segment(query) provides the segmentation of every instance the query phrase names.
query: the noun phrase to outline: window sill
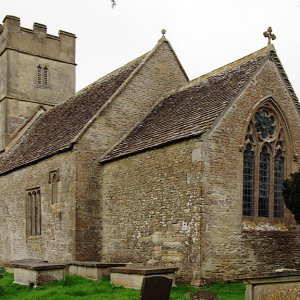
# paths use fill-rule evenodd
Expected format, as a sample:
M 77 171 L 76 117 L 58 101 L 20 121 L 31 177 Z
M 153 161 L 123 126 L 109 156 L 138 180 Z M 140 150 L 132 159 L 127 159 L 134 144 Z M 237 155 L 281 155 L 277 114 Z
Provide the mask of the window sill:
M 262 221 L 258 220 L 257 221 L 249 220 L 243 220 L 242 225 L 242 231 L 248 232 L 249 231 L 262 231 L 267 232 L 274 231 L 283 232 L 288 231 L 288 227 L 284 223 L 283 224 L 281 218 L 280 220 L 279 218 L 277 223 L 275 220 L 272 222 L 269 220 Z
M 42 239 L 42 235 L 36 235 L 34 236 L 27 236 L 27 238 L 25 238 L 29 241 L 34 240 L 41 240 Z
M 50 86 L 38 85 L 36 85 L 37 88 L 48 89 L 50 89 Z

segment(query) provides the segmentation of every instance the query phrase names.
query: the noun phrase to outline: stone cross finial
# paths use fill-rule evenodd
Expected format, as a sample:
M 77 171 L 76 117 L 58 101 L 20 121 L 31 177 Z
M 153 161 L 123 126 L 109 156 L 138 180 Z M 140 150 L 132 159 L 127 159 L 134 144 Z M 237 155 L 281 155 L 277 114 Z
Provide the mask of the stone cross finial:
M 271 43 L 271 40 L 275 40 L 276 38 L 275 34 L 272 33 L 272 28 L 270 27 L 268 27 L 267 32 L 266 30 L 263 34 L 265 38 L 266 36 L 268 39 L 268 45 L 272 44 Z

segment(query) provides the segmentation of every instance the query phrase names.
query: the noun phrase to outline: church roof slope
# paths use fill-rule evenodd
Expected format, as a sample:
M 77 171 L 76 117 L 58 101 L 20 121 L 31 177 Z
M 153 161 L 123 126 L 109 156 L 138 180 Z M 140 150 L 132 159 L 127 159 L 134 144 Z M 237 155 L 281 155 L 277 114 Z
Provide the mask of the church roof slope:
M 270 51 L 268 46 L 250 55 L 214 71 L 189 82 L 183 86 L 166 96 L 152 111 L 122 142 L 114 147 L 100 162 L 104 162 L 166 144 L 181 139 L 198 135 L 207 131 L 213 124 L 216 119 L 220 114 L 239 93 L 255 73 L 270 56 Z
M 128 64 L 101 78 L 77 93 L 67 101 L 57 106 L 48 112 L 40 116 L 35 123 L 24 135 L 13 148 L 4 153 L 0 160 L 0 175 L 59 152 L 69 149 L 73 144 L 80 133 L 101 108 L 111 97 L 141 63 L 146 56 L 146 54 Z

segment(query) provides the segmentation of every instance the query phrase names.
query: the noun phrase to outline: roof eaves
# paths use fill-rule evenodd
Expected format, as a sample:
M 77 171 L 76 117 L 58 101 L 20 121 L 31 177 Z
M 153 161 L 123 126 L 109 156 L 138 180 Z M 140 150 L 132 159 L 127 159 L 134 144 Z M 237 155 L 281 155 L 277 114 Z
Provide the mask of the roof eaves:
M 119 155 L 106 158 L 104 157 L 103 159 L 99 160 L 99 164 L 103 164 L 108 163 L 112 161 L 118 160 L 126 157 L 131 156 L 153 149 L 162 147 L 173 144 L 179 141 L 182 141 L 187 139 L 192 138 L 199 136 L 206 132 L 202 130 L 201 131 L 192 133 L 192 134 L 187 135 L 179 137 L 175 139 L 172 139 L 167 141 L 161 142 L 138 149 L 139 150 L 130 151 L 123 153 Z
M 30 161 L 23 163 L 21 163 L 17 165 L 10 169 L 5 170 L 2 172 L 0 172 L 0 176 L 1 176 L 5 175 L 14 171 L 28 166 L 39 162 L 40 161 L 46 159 L 59 153 L 66 152 L 72 150 L 74 143 L 71 143 L 66 145 L 62 148 L 60 148 L 55 151 L 34 159 Z

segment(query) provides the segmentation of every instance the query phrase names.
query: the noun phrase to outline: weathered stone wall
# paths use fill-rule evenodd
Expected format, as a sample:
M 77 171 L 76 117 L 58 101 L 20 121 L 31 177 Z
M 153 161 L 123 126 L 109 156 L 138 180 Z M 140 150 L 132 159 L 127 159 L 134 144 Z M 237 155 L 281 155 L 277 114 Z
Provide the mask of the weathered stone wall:
M 254 111 L 263 100 L 272 96 L 288 127 L 288 133 L 291 140 L 286 140 L 285 165 L 285 177 L 297 170 L 300 163 L 294 160 L 300 149 L 300 118 L 295 106 L 278 74 L 273 64 L 269 61 L 251 83 L 219 119 L 217 123 L 210 133 L 200 138 L 149 151 L 108 163 L 103 165 L 102 185 L 103 245 L 102 260 L 148 264 L 175 264 L 179 266 L 179 279 L 197 284 L 207 281 L 213 281 L 233 279 L 239 276 L 250 276 L 282 267 L 289 268 L 299 268 L 300 245 L 299 229 L 288 210 L 284 210 L 284 220 L 277 220 L 265 218 L 251 220 L 242 217 L 243 157 L 242 149 L 247 128 Z
M 99 158 L 133 128 L 137 122 L 143 119 L 150 109 L 165 93 L 186 82 L 187 78 L 180 67 L 172 50 L 167 42 L 163 42 L 156 47 L 151 55 L 144 64 L 130 80 L 124 88 L 120 90 L 112 102 L 103 108 L 100 115 L 91 125 L 82 136 L 76 146 L 77 156 L 77 169 L 76 212 L 77 219 L 76 226 L 76 257 L 81 260 L 100 259 L 101 245 L 101 232 L 102 224 L 100 204 L 100 184 L 99 179 L 101 175 L 98 163 Z
M 18 259 L 27 259 L 29 258 L 61 262 L 74 259 L 75 247 L 75 185 L 76 167 L 74 154 L 69 152 L 59 154 L 53 157 L 0 177 L 1 194 L 0 209 L 1 213 L 0 224 L 0 261 L 6 261 Z M 41 235 L 26 237 L 26 190 L 40 187 L 41 195 Z M 49 183 L 49 172 L 57 170 L 59 176 L 59 180 L 57 184 L 58 190 L 58 201 L 55 205 L 51 203 L 51 186 Z
M 299 226 L 296 226 L 290 213 L 286 209 L 284 220 L 280 221 L 264 218 L 251 220 L 242 217 L 243 159 L 243 147 L 247 127 L 254 111 L 262 100 L 272 96 L 288 125 L 292 144 L 287 141 L 285 156 L 285 176 L 299 169 L 299 161 L 295 161 L 294 155 L 300 153 L 300 120 L 299 115 L 273 63 L 268 62 L 252 81 L 249 86 L 222 116 L 217 124 L 203 142 L 205 153 L 204 175 L 205 181 L 203 212 L 205 226 L 202 235 L 202 277 L 211 280 L 221 280 L 235 278 L 239 275 L 249 276 L 263 272 L 271 271 L 280 267 L 299 268 L 300 247 Z
M 102 200 L 101 204 L 103 219 L 103 244 L 102 261 L 121 262 L 148 265 L 179 266 L 177 280 L 198 284 L 200 277 L 200 259 L 202 182 L 201 173 L 202 164 L 201 159 L 201 153 L 196 139 L 157 149 L 150 150 L 146 152 L 103 165 L 102 180 Z

